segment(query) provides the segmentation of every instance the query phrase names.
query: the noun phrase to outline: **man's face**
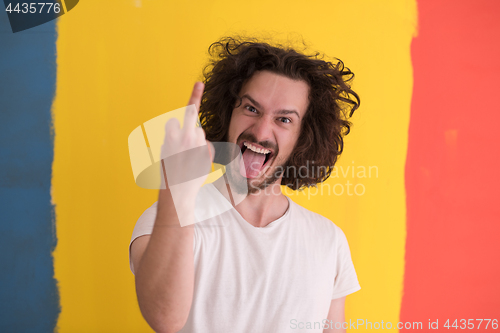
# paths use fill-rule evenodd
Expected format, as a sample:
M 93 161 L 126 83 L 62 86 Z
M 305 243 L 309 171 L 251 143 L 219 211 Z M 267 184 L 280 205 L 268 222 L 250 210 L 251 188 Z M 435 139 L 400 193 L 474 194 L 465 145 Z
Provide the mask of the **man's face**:
M 280 173 L 291 154 L 300 134 L 301 124 L 308 106 L 309 85 L 304 81 L 295 80 L 267 71 L 258 71 L 243 86 L 239 95 L 242 99 L 242 103 L 233 110 L 228 133 L 228 141 L 237 144 L 242 151 L 244 161 L 241 165 L 238 177 L 246 177 L 249 193 L 254 193 L 281 179 Z

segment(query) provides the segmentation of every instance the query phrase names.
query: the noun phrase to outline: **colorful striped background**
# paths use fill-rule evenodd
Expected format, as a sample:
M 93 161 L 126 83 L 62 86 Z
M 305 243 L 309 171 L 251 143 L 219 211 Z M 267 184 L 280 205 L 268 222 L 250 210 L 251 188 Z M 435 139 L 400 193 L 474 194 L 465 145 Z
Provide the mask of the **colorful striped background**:
M 250 4 L 213 0 L 194 4 L 148 0 L 106 1 L 86 0 L 58 20 L 12 35 L 5 12 L 0 14 L 0 258 L 0 332 L 151 332 L 138 310 L 133 278 L 128 265 L 128 245 L 134 224 L 144 209 L 155 200 L 156 192 L 135 186 L 128 156 L 127 136 L 135 127 L 153 117 L 184 105 L 205 63 L 207 46 L 222 36 L 241 33 L 297 42 L 303 37 L 312 49 L 340 58 L 357 74 L 353 85 L 363 103 L 352 119 L 354 124 L 335 174 L 322 187 L 299 193 L 286 192 L 295 201 L 331 219 L 344 230 L 348 238 L 362 290 L 348 297 L 346 319 L 376 322 L 423 322 L 425 332 L 429 321 L 439 320 L 440 330 L 447 319 L 500 319 L 500 264 L 498 187 L 500 182 L 496 144 L 500 142 L 500 106 L 495 99 L 500 55 L 500 3 L 494 0 L 433 1 L 396 0 L 374 1 L 364 0 L 321 1 L 306 5 L 303 1 L 255 1 Z

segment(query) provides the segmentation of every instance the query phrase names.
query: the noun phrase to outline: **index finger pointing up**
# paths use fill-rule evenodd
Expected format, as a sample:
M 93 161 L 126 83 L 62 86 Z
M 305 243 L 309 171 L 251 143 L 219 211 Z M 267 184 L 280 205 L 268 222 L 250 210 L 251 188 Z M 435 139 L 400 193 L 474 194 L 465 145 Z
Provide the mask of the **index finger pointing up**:
M 188 105 L 194 104 L 196 105 L 196 109 L 199 110 L 199 108 L 201 101 L 202 96 L 204 88 L 204 86 L 203 82 L 196 82 L 193 88 L 192 94 L 189 101 Z
M 195 128 L 198 120 L 198 114 L 204 88 L 204 84 L 201 82 L 196 82 L 193 89 L 192 94 L 188 103 L 188 105 L 195 105 L 195 112 L 192 111 L 192 107 L 186 109 L 184 124 L 183 128 L 187 129 L 190 128 Z

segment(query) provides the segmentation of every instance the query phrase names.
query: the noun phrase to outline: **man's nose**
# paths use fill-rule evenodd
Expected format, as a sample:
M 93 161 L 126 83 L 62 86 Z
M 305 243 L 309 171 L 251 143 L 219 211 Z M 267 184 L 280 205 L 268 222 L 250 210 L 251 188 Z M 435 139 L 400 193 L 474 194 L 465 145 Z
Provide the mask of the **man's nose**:
M 259 117 L 255 122 L 253 126 L 252 127 L 252 132 L 256 138 L 258 142 L 265 141 L 273 141 L 272 127 L 273 125 L 272 120 L 267 117 Z

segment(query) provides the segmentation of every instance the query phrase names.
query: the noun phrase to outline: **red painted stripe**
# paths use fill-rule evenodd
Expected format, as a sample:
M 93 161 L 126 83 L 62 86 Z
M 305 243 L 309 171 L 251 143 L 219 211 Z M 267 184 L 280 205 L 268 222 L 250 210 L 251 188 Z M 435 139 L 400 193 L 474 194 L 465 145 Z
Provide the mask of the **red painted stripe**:
M 414 73 L 414 90 L 412 102 L 406 175 L 407 207 L 407 235 L 406 262 L 401 321 L 422 321 L 426 330 L 428 319 L 439 320 L 440 330 L 449 331 L 442 327 L 447 319 L 500 319 L 500 160 L 498 156 L 500 137 L 500 0 L 433 0 L 419 2 L 419 34 L 414 40 L 411 48 Z

